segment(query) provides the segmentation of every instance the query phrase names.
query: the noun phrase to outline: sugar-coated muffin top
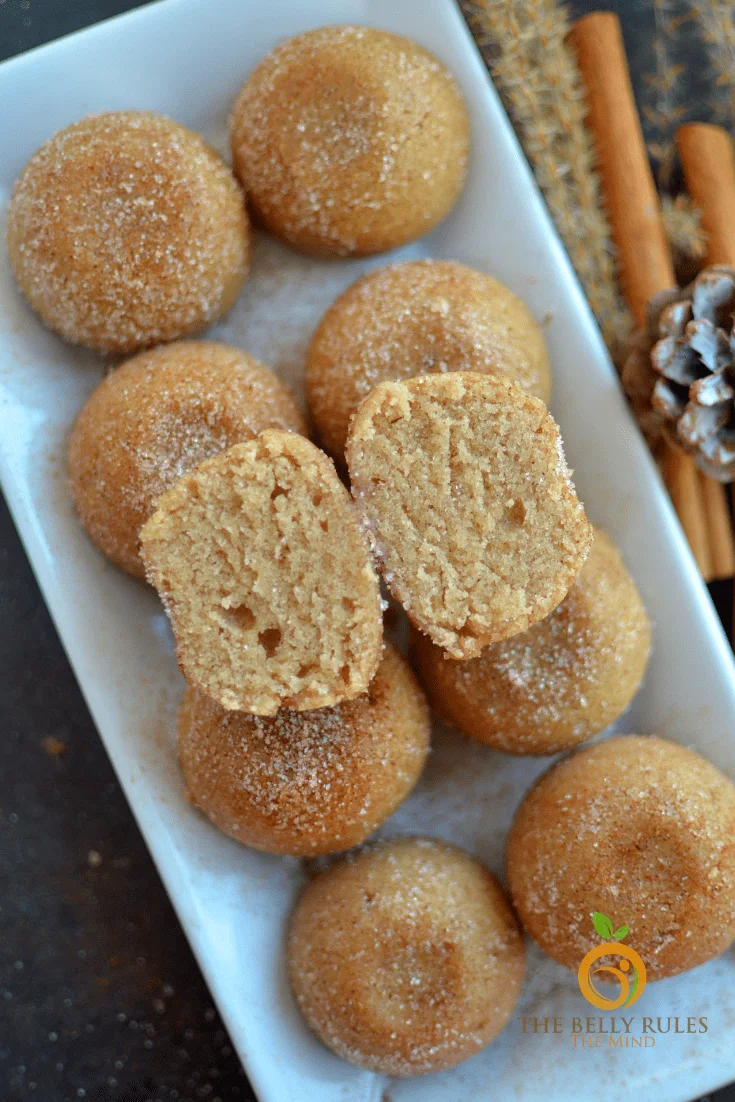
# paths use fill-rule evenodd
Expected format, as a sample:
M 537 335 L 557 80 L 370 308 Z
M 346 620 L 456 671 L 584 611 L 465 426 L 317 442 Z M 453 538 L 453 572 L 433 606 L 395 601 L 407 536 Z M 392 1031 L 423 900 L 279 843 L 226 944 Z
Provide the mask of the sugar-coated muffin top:
M 408 1076 L 455 1066 L 492 1041 L 508 1022 L 520 993 L 526 963 L 523 942 L 514 916 L 496 879 L 483 865 L 459 849 L 433 839 L 402 838 L 367 847 L 313 878 L 299 900 L 291 920 L 288 942 L 289 977 L 298 1004 L 311 1028 L 340 1056 L 361 1067 L 391 1075 Z
M 660 979 L 695 967 L 725 950 L 735 938 L 735 784 L 695 751 L 659 737 L 630 735 L 612 738 L 580 750 L 551 768 L 527 794 L 516 815 L 507 843 L 507 873 L 511 898 L 525 928 L 551 957 L 576 971 L 586 953 L 600 942 L 590 919 L 595 910 L 609 917 L 615 927 L 629 926 L 629 941 L 644 962 L 648 980 Z
M 426 233 L 448 213 L 464 184 L 468 156 L 469 130 L 467 113 L 458 85 L 437 58 L 409 40 L 387 32 L 359 26 L 329 26 L 304 33 L 277 46 L 249 76 L 232 110 L 231 127 L 233 165 L 254 210 L 271 231 L 305 252 L 325 256 L 366 255 L 394 248 Z
M 93 114 L 53 135 L 33 156 L 17 181 L 9 207 L 7 235 L 10 258 L 19 286 L 46 325 L 68 340 L 106 352 L 125 354 L 152 344 L 191 335 L 219 316 L 233 303 L 247 272 L 250 251 L 248 222 L 242 192 L 227 165 L 197 134 L 169 119 L 140 110 Z
M 429 749 L 429 712 L 422 693 L 406 661 L 388 645 L 367 693 L 330 707 L 298 712 L 284 707 L 272 718 L 226 710 L 194 689 L 187 689 L 179 716 L 178 752 L 190 798 L 220 829 L 243 844 L 274 853 L 309 856 L 343 850 L 362 842 L 391 814 L 415 784 Z
M 71 494 L 82 523 L 95 544 L 118 565 L 140 579 L 146 575 L 138 551 L 139 530 L 152 513 L 159 495 L 171 488 L 180 477 L 203 461 L 272 427 L 305 432 L 305 423 L 287 388 L 270 369 L 238 349 L 216 342 L 180 341 L 138 354 L 107 375 L 93 392 L 77 418 L 68 440 L 68 462 Z
M 598 733 L 621 716 L 639 688 L 647 664 L 651 643 L 651 626 L 639 594 L 614 545 L 604 533 L 596 529 L 594 543 L 577 579 L 562 602 L 546 617 L 524 632 L 486 647 L 476 659 L 449 661 L 442 650 L 417 631 L 413 642 L 420 675 L 434 707 L 450 723 L 469 736 L 502 751 L 518 754 L 549 754 L 568 749 Z
M 552 386 L 548 353 L 541 329 L 523 302 L 506 287 L 488 275 L 451 261 L 422 260 L 387 266 L 368 273 L 347 289 L 328 309 L 314 335 L 307 356 L 305 382 L 308 403 L 320 441 L 336 459 L 342 459 L 351 417 L 372 388 L 381 382 L 437 372 L 460 371 L 494 372 L 504 375 L 528 392 L 548 403 Z

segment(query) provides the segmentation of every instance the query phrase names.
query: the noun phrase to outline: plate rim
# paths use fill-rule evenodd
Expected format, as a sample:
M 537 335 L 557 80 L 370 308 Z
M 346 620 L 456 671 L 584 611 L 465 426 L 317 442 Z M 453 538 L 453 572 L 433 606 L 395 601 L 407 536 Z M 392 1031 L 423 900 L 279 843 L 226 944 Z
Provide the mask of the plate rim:
M 100 731 L 98 695 L 78 671 L 80 660 L 74 643 L 67 642 L 70 631 L 58 618 L 53 595 L 55 581 L 49 572 L 34 529 L 33 510 L 14 492 L 14 478 L 7 468 L 4 447 L 0 447 L 0 477 L 10 511 L 58 635 L 74 672 L 79 689 Z M 158 9 L 191 6 L 207 7 L 207 0 L 149 0 L 141 6 L 103 20 L 27 50 L 0 63 L 0 81 L 11 78 L 13 72 L 29 65 L 44 64 L 48 56 L 73 48 L 77 41 L 109 34 L 122 24 L 155 19 Z M 567 279 L 574 286 L 577 311 L 592 330 L 613 378 L 617 376 L 580 283 L 509 121 L 503 110 L 503 123 L 520 154 L 525 174 L 546 222 L 546 231 L 554 247 L 556 259 Z M 164 872 L 163 845 L 144 825 L 130 790 L 111 759 L 116 775 L 199 966 L 210 989 L 215 987 L 199 938 L 187 918 L 183 897 L 179 898 L 174 878 Z M 675 549 L 684 559 L 699 588 L 700 603 L 713 643 L 716 639 L 729 658 L 732 673 L 735 677 L 735 659 L 672 510 L 668 503 L 674 529 L 678 532 L 679 546 Z M 452 0 L 452 17 L 464 50 L 472 54 L 474 68 L 479 64 L 485 93 L 497 99 L 497 94 L 478 47 L 457 4 Z M 254 1090 L 264 1100 L 271 1097 L 271 1087 L 260 1080 L 258 1062 L 239 1044 L 238 1050 Z M 659 494 L 668 502 L 659 473 L 649 456 L 649 475 L 654 479 Z M 730 1079 L 704 1085 L 704 1090 L 713 1090 L 728 1083 Z M 376 1076 L 374 1087 L 377 1098 L 382 1080 Z M 228 1011 L 221 1014 L 231 1029 Z M 687 1094 L 679 1096 L 682 1102 L 694 1096 Z M 412 0 L 398 0 L 409 6 Z M 103 744 L 109 755 L 105 739 L 101 735 Z

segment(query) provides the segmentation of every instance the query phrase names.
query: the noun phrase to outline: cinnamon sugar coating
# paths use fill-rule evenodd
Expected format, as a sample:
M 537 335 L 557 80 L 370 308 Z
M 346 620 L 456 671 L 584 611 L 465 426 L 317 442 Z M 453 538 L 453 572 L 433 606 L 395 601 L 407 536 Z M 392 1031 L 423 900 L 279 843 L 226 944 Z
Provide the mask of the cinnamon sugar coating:
M 222 315 L 236 299 L 248 269 L 250 248 L 248 222 L 241 190 L 225 162 L 198 135 L 169 119 L 142 111 L 125 111 L 91 115 L 53 135 L 33 156 L 17 181 L 9 207 L 7 236 L 10 259 L 20 289 L 46 325 L 69 341 L 109 353 L 128 354 L 142 347 L 191 335 Z
M 117 368 L 95 389 L 75 421 L 67 446 L 70 488 L 79 517 L 93 542 L 118 566 L 137 577 L 146 577 L 138 549 L 139 530 L 154 511 L 158 496 L 199 463 L 271 427 L 305 432 L 305 424 L 287 388 L 267 367 L 238 349 L 214 342 L 182 341 L 140 353 Z
M 275 234 L 306 253 L 328 257 L 366 255 L 392 249 L 426 233 L 447 215 L 465 182 L 470 128 L 466 109 L 455 79 L 437 59 L 410 40 L 383 31 L 357 26 L 329 26 L 307 32 L 278 45 L 249 76 L 232 110 L 231 127 L 233 165 L 256 215 Z
M 328 708 L 297 712 L 286 708 L 269 718 L 225 710 L 191 687 L 186 690 L 179 715 L 178 732 L 179 756 L 190 798 L 218 828 L 245 845 L 270 852 L 303 857 L 343 850 L 364 841 L 398 806 L 417 782 L 429 748 L 429 710 L 409 666 L 389 645 L 366 694 Z
M 350 421 L 360 403 L 378 382 L 457 370 L 498 373 L 508 377 L 524 390 L 548 403 L 552 386 L 548 354 L 542 331 L 523 302 L 493 277 L 451 261 L 419 260 L 385 267 L 367 274 L 346 290 L 329 308 L 317 328 L 307 356 L 305 382 L 308 403 L 320 441 L 336 459 L 342 459 Z
M 299 899 L 291 920 L 288 942 L 288 968 L 294 996 L 309 1025 L 336 1054 L 362 1068 L 391 1075 L 410 1076 L 452 1067 L 489 1044 L 509 1021 L 521 990 L 525 966 L 524 944 L 515 918 L 496 879 L 483 865 L 457 848 L 435 840 L 407 838 L 375 845 L 348 857 L 313 879 Z
M 476 659 L 452 661 L 424 635 L 415 634 L 414 651 L 420 676 L 434 708 L 452 725 L 467 735 L 500 751 L 517 754 L 550 754 L 570 748 L 602 731 L 625 711 L 641 684 L 650 651 L 651 629 L 641 598 L 612 541 L 598 529 L 591 550 L 578 578 L 563 601 L 548 616 L 527 631 L 486 647 Z
M 602 911 L 616 926 L 629 925 L 628 941 L 644 960 L 649 982 L 689 970 L 724 951 L 735 938 L 735 785 L 722 773 L 693 750 L 657 737 L 629 735 L 610 739 L 580 750 L 551 768 L 528 793 L 517 812 L 507 843 L 507 873 L 511 898 L 525 928 L 551 957 L 575 971 L 586 953 L 600 941 L 590 921 L 593 911 Z

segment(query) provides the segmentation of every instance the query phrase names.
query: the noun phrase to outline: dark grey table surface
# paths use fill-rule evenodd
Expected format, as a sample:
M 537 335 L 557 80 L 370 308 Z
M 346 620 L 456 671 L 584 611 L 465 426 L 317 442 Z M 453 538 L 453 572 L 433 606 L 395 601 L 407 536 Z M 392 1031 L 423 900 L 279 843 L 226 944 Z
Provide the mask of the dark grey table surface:
M 121 792 L 47 612 L 4 502 L 0 497 L 0 893 L 0 1102 L 34 1098 L 42 1102 L 171 1102 L 229 1102 L 254 1098 Z M 0 0 L 0 60 L 138 4 L 123 0 Z M 647 31 L 639 2 L 628 0 L 626 28 L 631 54 Z M 730 619 L 732 587 L 726 583 L 712 589 L 720 611 Z M 712 1095 L 719 1102 L 735 1102 L 735 1086 Z M 580 12 L 593 4 L 576 3 Z

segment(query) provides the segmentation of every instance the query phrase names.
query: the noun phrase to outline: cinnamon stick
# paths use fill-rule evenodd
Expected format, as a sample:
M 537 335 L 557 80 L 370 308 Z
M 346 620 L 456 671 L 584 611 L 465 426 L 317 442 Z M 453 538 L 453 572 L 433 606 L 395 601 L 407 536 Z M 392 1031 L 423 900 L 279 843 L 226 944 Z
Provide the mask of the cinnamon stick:
M 676 141 L 688 191 L 701 210 L 703 224 L 708 236 L 707 263 L 735 265 L 735 153 L 730 135 L 720 126 L 692 122 L 677 128 Z M 726 578 L 735 575 L 735 539 L 725 488 L 719 483 L 703 477 L 702 482 L 707 508 L 714 577 Z
M 569 38 L 575 50 L 588 104 L 587 122 L 594 137 L 613 236 L 619 258 L 621 288 L 639 326 L 645 323 L 647 303 L 654 294 L 677 285 L 664 227 L 657 190 L 651 172 L 633 92 L 618 18 L 613 12 L 590 13 L 573 24 Z
M 713 569 L 708 527 L 705 518 L 700 493 L 701 487 L 699 471 L 687 455 L 675 447 L 669 447 L 664 454 L 662 463 L 664 479 L 671 495 L 672 502 L 690 543 L 691 550 L 705 580 L 709 581 L 713 575 Z M 698 506 L 692 513 L 692 503 Z
M 699 472 L 701 493 L 707 519 L 709 542 L 712 565 L 712 578 L 716 580 L 731 578 L 735 573 L 735 541 L 733 535 L 733 527 L 725 487 L 719 482 Z
M 691 123 L 679 127 L 676 134 L 676 142 L 686 182 L 688 192 L 702 212 L 702 224 L 708 235 L 707 264 L 723 264 L 735 266 L 735 157 L 731 137 L 722 127 L 701 123 Z
M 595 141 L 605 197 L 619 259 L 621 287 L 638 325 L 645 324 L 646 304 L 654 294 L 677 285 L 664 227 L 659 200 L 649 163 L 633 93 L 618 16 L 609 12 L 593 12 L 574 23 L 570 32 L 570 43 L 575 51 L 588 103 L 587 121 Z M 690 458 L 667 447 L 663 465 L 664 477 L 692 551 L 705 580 L 710 580 L 712 566 L 709 548 L 709 536 L 696 468 Z

